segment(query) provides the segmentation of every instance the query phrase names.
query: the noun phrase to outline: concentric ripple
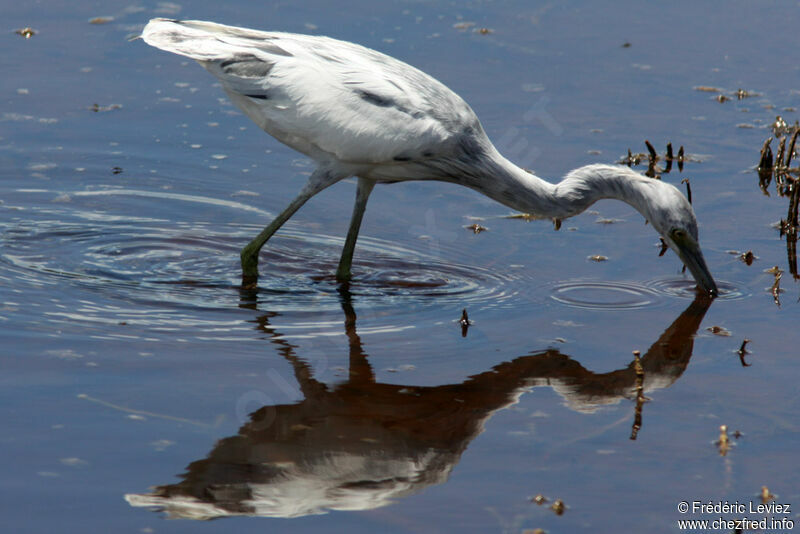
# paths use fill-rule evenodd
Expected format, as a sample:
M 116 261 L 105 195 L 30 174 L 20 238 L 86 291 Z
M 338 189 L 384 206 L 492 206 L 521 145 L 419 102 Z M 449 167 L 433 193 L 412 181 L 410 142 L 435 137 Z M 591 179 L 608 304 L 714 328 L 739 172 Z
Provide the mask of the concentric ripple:
M 591 282 L 582 281 L 561 283 L 552 287 L 550 296 L 553 300 L 569 306 L 590 309 L 630 309 L 646 307 L 655 304 L 659 298 L 659 294 L 646 286 L 632 283 Z
M 696 297 L 695 282 L 689 279 L 656 279 L 641 284 L 630 282 L 580 281 L 555 283 L 550 289 L 550 299 L 569 306 L 587 309 L 610 310 L 616 309 L 620 310 L 641 308 L 656 305 L 667 297 L 675 297 L 692 299 Z M 743 298 L 744 294 L 733 284 L 723 282 L 718 284 L 720 292 L 718 299 L 726 300 Z
M 38 285 L 70 283 L 100 291 L 104 297 L 167 309 L 230 309 L 241 305 L 239 249 L 261 229 L 256 226 L 202 222 L 187 223 L 129 214 L 141 201 L 142 192 L 149 202 L 172 204 L 181 201 L 203 203 L 203 197 L 120 190 L 102 192 L 105 208 L 113 201 L 114 209 L 92 210 L 99 194 L 73 195 L 71 202 L 50 204 L 39 210 L 26 210 L 25 217 L 0 225 L 0 275 Z M 357 249 L 350 292 L 362 306 L 394 305 L 398 302 L 417 305 L 454 303 L 465 306 L 478 303 L 495 306 L 511 305 L 522 284 L 512 275 L 448 261 L 379 239 L 361 236 Z M 317 311 L 340 308 L 339 284 L 333 278 L 344 239 L 300 230 L 291 222 L 262 249 L 257 297 L 259 308 L 275 311 Z M 208 199 L 215 209 L 241 209 L 240 205 Z M 158 211 L 151 206 L 146 213 L 170 213 L 170 207 Z

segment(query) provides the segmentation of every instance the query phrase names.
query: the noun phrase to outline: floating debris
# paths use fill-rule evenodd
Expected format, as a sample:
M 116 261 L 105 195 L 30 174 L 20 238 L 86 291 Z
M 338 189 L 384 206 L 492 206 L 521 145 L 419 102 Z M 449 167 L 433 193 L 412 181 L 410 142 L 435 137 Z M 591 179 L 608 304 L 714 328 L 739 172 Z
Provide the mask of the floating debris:
M 731 332 L 723 327 L 719 326 L 712 326 L 707 328 L 708 331 L 715 335 L 723 337 L 731 337 Z
M 800 128 L 796 128 L 792 136 L 789 147 L 789 151 L 786 154 L 786 159 L 784 165 L 787 169 L 791 167 L 791 161 L 794 155 L 795 147 L 797 138 L 800 133 Z
M 642 426 L 642 416 L 643 406 L 649 399 L 644 396 L 644 380 L 645 374 L 641 359 L 641 354 L 639 350 L 633 351 L 634 360 L 633 364 L 634 370 L 636 376 L 634 388 L 636 403 L 634 413 L 634 419 L 629 440 L 636 440 L 639 432 Z
M 121 109 L 123 105 L 117 104 L 110 104 L 105 106 L 94 103 L 89 108 L 90 111 L 97 112 L 106 112 Z
M 665 159 L 666 165 L 663 172 L 668 173 L 671 171 L 672 165 L 674 159 L 673 150 L 671 142 L 667 143 Z
M 628 149 L 627 157 L 622 159 L 617 163 L 629 165 L 629 167 L 638 165 L 640 161 L 639 155 L 637 153 L 636 155 L 632 154 L 630 149 Z
M 114 166 L 111 170 L 114 175 L 120 174 L 124 172 L 123 168 L 122 168 L 118 166 Z
M 493 29 L 483 27 L 476 30 L 476 34 L 477 33 L 481 35 L 487 35 L 495 32 L 494 31 Z
M 594 222 L 597 224 L 602 224 L 606 225 L 615 224 L 620 222 L 624 222 L 624 220 L 622 219 L 608 218 L 602 217 L 598 217 Z
M 759 162 L 756 168 L 759 180 L 759 187 L 764 194 L 769 196 L 769 189 L 774 177 L 775 189 L 778 195 L 789 199 L 788 211 L 785 219 L 781 219 L 780 223 L 775 226 L 778 230 L 780 237 L 785 237 L 789 270 L 794 280 L 800 279 L 797 264 L 797 243 L 800 232 L 800 218 L 797 213 L 800 205 L 800 166 L 792 167 L 797 145 L 797 139 L 800 134 L 800 124 L 796 120 L 793 126 L 787 126 L 786 122 L 779 115 L 772 127 L 778 142 L 777 153 L 773 156 L 771 145 L 773 137 L 767 138 L 763 144 L 761 149 Z M 775 280 L 771 289 L 776 305 L 780 306 L 778 295 L 781 291 L 779 285 L 780 278 L 782 271 L 776 266 L 770 272 L 775 275 Z
M 763 504 L 766 504 L 774 500 L 777 496 L 771 493 L 767 486 L 762 486 L 761 491 L 759 495 Z
M 686 185 L 687 193 L 687 199 L 690 204 L 692 204 L 692 194 L 690 182 L 688 178 L 681 179 L 681 183 L 683 183 Z
M 769 195 L 767 188 L 771 182 L 773 170 L 773 153 L 771 147 L 771 143 L 774 137 L 769 137 L 762 146 L 761 150 L 759 163 L 757 167 L 757 171 L 760 179 L 760 186 L 765 195 Z
M 15 30 L 15 33 L 25 38 L 25 39 L 29 39 L 33 36 L 38 33 L 38 32 L 30 27 L 27 27 Z
M 658 158 L 657 154 L 654 148 L 650 142 L 648 141 L 650 140 L 645 140 L 645 144 L 648 150 L 649 156 L 651 160 L 654 160 Z
M 473 324 L 470 320 L 468 316 L 466 308 L 462 309 L 462 315 L 459 321 L 461 328 L 462 337 L 466 337 L 468 332 L 469 327 Z
M 475 26 L 477 24 L 474 22 L 473 22 L 464 21 L 453 24 L 453 28 L 457 29 L 458 30 L 466 30 Z
M 780 287 L 780 281 L 782 277 L 784 271 L 777 266 L 773 267 L 764 271 L 765 272 L 774 275 L 774 281 L 770 289 L 770 291 L 773 297 L 775 304 L 779 307 L 781 306 L 779 296 L 782 291 Z
M 783 118 L 779 114 L 771 126 L 771 127 L 775 136 L 783 136 L 787 132 L 788 128 L 787 124 Z
M 633 45 L 631 43 L 626 41 L 621 46 L 621 48 L 629 48 Z
M 553 503 L 550 508 L 555 514 L 559 516 L 563 515 L 564 511 L 566 510 L 566 506 L 562 500 L 560 499 L 556 499 Z
M 529 222 L 533 220 L 537 220 L 539 218 L 534 215 L 526 213 L 519 213 L 517 214 L 513 214 L 502 217 L 508 219 L 520 219 L 526 221 L 524 222 Z
M 540 506 L 548 502 L 547 498 L 541 494 L 538 494 L 532 498 L 531 501 Z
M 749 250 L 739 255 L 739 259 L 747 265 L 750 267 L 757 258 L 752 251 L 753 250 Z
M 733 92 L 711 86 L 695 86 L 693 89 L 700 92 L 717 93 L 713 98 L 719 102 L 723 103 L 734 98 L 741 100 L 752 97 L 760 96 L 760 93 L 750 91 L 740 88 Z
M 99 16 L 89 19 L 89 24 L 98 25 L 106 24 L 112 22 L 115 18 L 111 16 Z
M 646 159 L 648 164 L 648 168 L 645 172 L 645 175 L 652 178 L 659 179 L 661 174 L 668 174 L 672 169 L 673 162 L 677 162 L 679 171 L 682 172 L 685 159 L 683 146 L 680 147 L 676 157 L 673 152 L 672 142 L 668 143 L 666 147 L 666 152 L 664 156 L 659 156 L 652 144 L 647 140 L 644 141 L 648 152 L 635 154 L 628 148 L 627 155 L 617 162 L 620 164 L 624 164 L 630 167 L 638 165 Z M 657 165 L 660 161 L 664 161 L 665 165 L 662 169 Z
M 478 234 L 480 233 L 488 230 L 489 229 L 476 223 L 464 227 L 467 229 L 472 230 L 474 234 Z
M 608 260 L 608 257 L 603 255 L 592 255 L 587 258 L 591 261 L 599 262 L 603 262 Z
M 663 239 L 663 238 L 659 237 L 660 241 L 660 250 L 658 256 L 661 257 L 669 250 L 669 246 L 667 244 Z
M 746 349 L 746 345 L 751 341 L 746 338 L 742 341 L 740 348 L 736 351 L 739 356 L 742 367 L 747 367 L 751 365 L 751 364 L 746 363 L 745 358 L 746 354 L 747 355 L 751 353 Z
M 725 457 L 730 450 L 732 444 L 728 435 L 726 425 L 721 425 L 719 437 L 715 444 L 718 448 L 719 454 Z

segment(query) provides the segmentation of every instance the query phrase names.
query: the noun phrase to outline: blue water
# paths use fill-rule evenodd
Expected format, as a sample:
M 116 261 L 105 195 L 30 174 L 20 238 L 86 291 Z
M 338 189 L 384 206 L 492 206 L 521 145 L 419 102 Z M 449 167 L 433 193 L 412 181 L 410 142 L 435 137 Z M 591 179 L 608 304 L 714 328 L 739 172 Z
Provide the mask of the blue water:
M 540 527 L 550 532 L 674 532 L 680 519 L 716 519 L 677 512 L 681 500 L 755 502 L 763 485 L 794 510 L 785 517 L 800 522 L 798 485 L 798 287 L 789 272 L 786 247 L 772 224 L 786 216 L 787 200 L 760 192 L 753 168 L 776 115 L 798 120 L 797 65 L 790 45 L 800 13 L 793 4 L 707 6 L 573 3 L 532 6 L 525 2 L 423 3 L 300 2 L 259 6 L 241 2 L 47 5 L 5 2 L 0 118 L 0 396 L 3 524 L 7 532 L 377 532 L 519 532 Z M 475 109 L 490 136 L 509 158 L 551 179 L 586 163 L 618 161 L 626 152 L 683 145 L 690 157 L 684 169 L 661 177 L 676 184 L 689 177 L 705 256 L 724 294 L 712 303 L 694 299 L 675 255 L 658 256 L 658 237 L 631 207 L 608 201 L 561 225 L 507 218 L 509 210 L 472 191 L 446 184 L 410 183 L 375 189 L 363 224 L 349 293 L 332 280 L 355 193 L 354 181 L 341 183 L 311 200 L 263 250 L 259 290 L 239 289 L 238 250 L 296 195 L 312 164 L 270 138 L 235 110 L 203 68 L 130 39 L 154 16 L 196 18 L 260 28 L 330 35 L 379 49 L 431 73 L 462 95 Z M 642 352 L 644 402 L 638 422 L 634 349 Z M 773 265 L 784 270 L 779 306 L 770 291 Z M 724 423 L 735 446 L 723 456 L 715 442 Z M 714 86 L 733 98 L 721 104 L 697 86 Z M 748 250 L 759 258 L 749 267 L 730 252 Z M 473 324 L 463 333 L 458 321 L 465 307 Z M 548 507 L 557 498 L 568 506 L 560 517 Z M 746 368 L 735 351 L 749 338 Z M 37 32 L 28 40 L 13 32 L 28 25 Z M 489 229 L 477 235 L 464 227 L 477 222 Z M 739 87 L 759 95 L 736 100 Z M 544 506 L 530 502 L 537 493 L 550 499 Z M 98 16 L 114 17 L 103 25 L 88 22 Z

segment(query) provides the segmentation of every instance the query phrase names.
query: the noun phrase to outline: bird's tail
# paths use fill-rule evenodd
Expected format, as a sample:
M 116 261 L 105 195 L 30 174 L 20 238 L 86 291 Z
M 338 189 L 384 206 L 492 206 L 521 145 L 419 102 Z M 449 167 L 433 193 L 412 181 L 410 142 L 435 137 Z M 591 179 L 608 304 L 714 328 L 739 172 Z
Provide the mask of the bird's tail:
M 142 33 L 141 38 L 148 44 L 163 50 L 185 56 L 198 61 L 214 61 L 229 57 L 234 53 L 243 48 L 252 47 L 256 41 L 266 49 L 270 48 L 268 41 L 275 36 L 267 32 L 239 28 L 210 22 L 190 20 L 184 21 L 160 18 L 156 18 L 149 21 Z

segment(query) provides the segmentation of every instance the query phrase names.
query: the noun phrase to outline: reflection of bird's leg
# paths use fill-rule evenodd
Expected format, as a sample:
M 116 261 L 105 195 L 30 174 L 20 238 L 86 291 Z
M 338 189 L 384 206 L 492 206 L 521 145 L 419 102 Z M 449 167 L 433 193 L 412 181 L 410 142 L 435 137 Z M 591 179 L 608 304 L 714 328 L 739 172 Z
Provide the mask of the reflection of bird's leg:
M 345 282 L 350 280 L 352 262 L 355 246 L 363 216 L 369 196 L 375 184 L 373 180 L 362 178 L 358 178 L 357 192 L 352 215 L 348 232 L 337 271 L 335 276 L 339 282 Z
M 336 182 L 340 177 L 334 177 L 326 171 L 316 169 L 306 184 L 294 200 L 266 227 L 249 243 L 243 249 L 241 253 L 242 279 L 242 286 L 249 286 L 254 285 L 258 278 L 258 254 L 262 247 L 272 236 L 306 201 L 330 185 Z
M 287 348 L 282 350 L 284 358 L 292 365 L 293 371 L 299 387 L 305 399 L 313 399 L 318 397 L 327 391 L 327 386 L 313 377 L 313 370 L 309 365 L 295 354 L 293 348 Z
M 339 285 L 340 303 L 345 314 L 345 331 L 349 344 L 349 379 L 351 383 L 375 383 L 375 375 L 371 365 L 367 358 L 368 355 L 364 352 L 361 341 L 356 329 L 356 314 L 352 304 L 351 296 L 347 283 Z

